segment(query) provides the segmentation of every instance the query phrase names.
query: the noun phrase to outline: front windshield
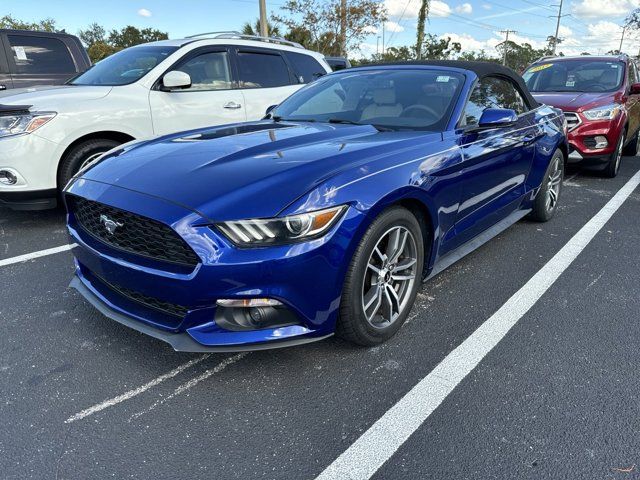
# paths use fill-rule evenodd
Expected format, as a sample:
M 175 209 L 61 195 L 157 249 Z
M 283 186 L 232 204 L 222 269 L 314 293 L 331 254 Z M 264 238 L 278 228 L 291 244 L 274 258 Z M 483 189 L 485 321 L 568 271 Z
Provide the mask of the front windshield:
M 526 84 L 531 92 L 609 92 L 619 89 L 624 78 L 624 63 L 619 61 L 590 60 L 588 57 L 584 59 L 567 60 L 545 63 L 531 67 L 523 75 Z
M 327 76 L 311 84 L 290 97 L 271 113 L 271 118 L 278 120 L 370 124 L 380 128 L 440 131 L 444 130 L 464 80 L 464 76 L 458 73 L 440 69 L 381 69 L 377 70 L 345 72 Z
M 177 50 L 177 47 L 167 46 L 145 46 L 129 48 L 121 51 L 110 56 L 99 62 L 85 72 L 73 79 L 69 84 L 76 85 L 99 85 L 114 86 L 130 84 L 138 80 L 170 55 Z

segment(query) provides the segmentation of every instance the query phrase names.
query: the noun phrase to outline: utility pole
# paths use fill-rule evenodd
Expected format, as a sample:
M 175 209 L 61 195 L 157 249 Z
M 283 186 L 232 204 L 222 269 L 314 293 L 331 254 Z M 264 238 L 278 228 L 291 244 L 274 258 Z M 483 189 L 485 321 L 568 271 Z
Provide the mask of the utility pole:
M 269 37 L 268 26 L 266 6 L 266 0 L 259 0 L 260 18 L 260 36 L 265 37 Z
M 628 25 L 626 23 L 622 28 L 622 34 L 618 51 L 620 53 L 622 53 L 622 49 L 625 33 L 626 29 Z
M 341 0 L 340 23 L 340 45 L 341 55 L 345 57 L 347 56 L 346 47 L 346 40 L 347 18 L 347 0 Z
M 502 33 L 506 35 L 506 38 L 504 43 L 503 58 L 503 65 L 506 65 L 507 57 L 507 53 L 509 37 L 510 33 L 514 33 L 512 34 L 518 33 L 514 30 L 511 30 L 507 29 L 499 32 Z
M 553 43 L 552 55 L 556 55 L 556 49 L 558 41 L 560 23 L 562 15 L 563 0 L 560 0 L 559 9 L 557 18 L 556 29 L 554 38 Z
M 419 61 L 421 58 L 424 38 L 425 22 L 429 15 L 430 6 L 431 6 L 430 0 L 421 0 L 421 3 L 418 15 L 417 33 L 416 48 L 416 56 Z

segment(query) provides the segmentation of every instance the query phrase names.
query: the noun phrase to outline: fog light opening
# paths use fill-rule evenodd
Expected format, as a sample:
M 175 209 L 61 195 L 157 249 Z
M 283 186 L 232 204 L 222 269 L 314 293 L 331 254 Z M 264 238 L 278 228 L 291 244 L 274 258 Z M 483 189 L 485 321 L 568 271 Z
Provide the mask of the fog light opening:
M 0 170 L 0 182 L 1 184 L 10 186 L 16 184 L 18 180 L 17 176 L 12 172 L 8 170 Z
M 606 137 L 602 136 L 595 136 L 594 141 L 595 139 L 595 148 L 598 149 L 606 148 L 608 146 L 608 142 Z
M 294 313 L 282 303 L 276 300 L 267 298 L 257 298 L 253 299 L 222 299 L 217 301 L 217 307 L 215 317 L 215 323 L 222 328 L 233 331 L 242 331 L 275 328 L 299 324 L 298 319 Z

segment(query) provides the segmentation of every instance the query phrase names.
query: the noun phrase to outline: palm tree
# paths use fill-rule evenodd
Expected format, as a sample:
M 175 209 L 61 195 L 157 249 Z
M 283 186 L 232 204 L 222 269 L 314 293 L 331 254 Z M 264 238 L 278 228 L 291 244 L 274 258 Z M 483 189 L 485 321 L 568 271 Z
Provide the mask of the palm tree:
M 425 28 L 425 23 L 429 13 L 430 4 L 430 0 L 421 0 L 421 6 L 419 11 L 417 29 L 417 34 L 416 51 L 417 59 L 421 59 L 423 42 L 424 38 Z
M 260 23 L 259 19 L 256 19 L 253 25 L 251 23 L 247 22 L 244 23 L 241 33 L 246 35 L 260 36 Z M 267 22 L 267 28 L 269 37 L 277 37 L 281 36 L 278 26 L 275 26 Z

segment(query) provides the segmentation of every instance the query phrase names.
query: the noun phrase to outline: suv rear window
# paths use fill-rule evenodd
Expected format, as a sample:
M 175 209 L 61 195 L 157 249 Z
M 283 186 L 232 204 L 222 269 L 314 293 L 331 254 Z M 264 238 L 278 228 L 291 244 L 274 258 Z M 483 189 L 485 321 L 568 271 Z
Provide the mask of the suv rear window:
M 59 74 L 72 73 L 76 70 L 74 62 L 68 49 L 64 43 L 58 39 L 49 37 L 33 36 L 10 34 L 8 38 L 16 68 L 16 74 Z
M 292 65 L 299 83 L 308 83 L 326 74 L 326 71 L 316 59 L 309 55 L 291 52 L 283 52 Z
M 281 55 L 255 52 L 238 51 L 238 64 L 240 88 L 262 88 L 277 87 L 291 84 L 291 81 L 288 67 Z

